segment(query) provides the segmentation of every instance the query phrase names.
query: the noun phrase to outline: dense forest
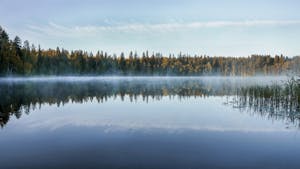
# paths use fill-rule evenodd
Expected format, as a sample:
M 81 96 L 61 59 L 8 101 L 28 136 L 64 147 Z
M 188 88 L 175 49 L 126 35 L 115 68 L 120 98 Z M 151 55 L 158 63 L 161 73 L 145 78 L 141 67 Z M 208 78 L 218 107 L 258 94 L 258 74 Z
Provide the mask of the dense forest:
M 103 51 L 99 51 L 95 54 L 80 50 L 70 51 L 58 47 L 55 49 L 43 49 L 39 46 L 31 45 L 26 39 L 22 44 L 22 40 L 17 35 L 12 41 L 9 37 L 7 32 L 0 27 L 0 76 L 6 76 L 15 75 L 19 76 L 24 75 L 109 75 L 185 75 L 193 76 L 202 75 L 244 76 L 264 74 L 262 75 L 278 75 L 293 72 L 299 72 L 298 64 L 300 63 L 300 57 L 289 58 L 282 55 L 277 55 L 273 57 L 269 55 L 253 55 L 246 57 L 229 57 L 217 56 L 213 57 L 207 56 L 193 56 L 181 53 L 176 56 L 172 54 L 164 56 L 160 53 L 155 53 L 143 52 L 140 56 L 135 52 L 131 52 L 126 57 L 123 52 L 118 56 L 115 54 L 111 55 Z

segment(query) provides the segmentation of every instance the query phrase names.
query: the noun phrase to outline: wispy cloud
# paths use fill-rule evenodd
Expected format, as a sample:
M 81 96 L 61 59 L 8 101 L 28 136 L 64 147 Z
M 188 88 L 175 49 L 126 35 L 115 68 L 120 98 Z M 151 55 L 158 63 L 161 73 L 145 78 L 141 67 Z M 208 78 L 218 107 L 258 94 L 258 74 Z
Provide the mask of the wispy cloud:
M 116 32 L 140 33 L 147 32 L 165 32 L 185 30 L 195 29 L 210 28 L 236 27 L 244 27 L 267 26 L 279 26 L 300 25 L 300 20 L 250 20 L 248 21 L 221 21 L 199 22 L 180 22 L 164 23 L 154 24 L 144 23 L 116 24 L 111 24 L 99 26 L 90 25 L 86 26 L 67 26 L 61 25 L 51 22 L 49 24 L 41 26 L 37 25 L 28 25 L 28 30 L 26 31 L 33 33 L 33 32 L 43 34 L 55 36 L 60 36 L 64 37 L 69 36 L 75 37 L 80 36 L 87 36 L 91 35 L 92 36 L 99 33 Z

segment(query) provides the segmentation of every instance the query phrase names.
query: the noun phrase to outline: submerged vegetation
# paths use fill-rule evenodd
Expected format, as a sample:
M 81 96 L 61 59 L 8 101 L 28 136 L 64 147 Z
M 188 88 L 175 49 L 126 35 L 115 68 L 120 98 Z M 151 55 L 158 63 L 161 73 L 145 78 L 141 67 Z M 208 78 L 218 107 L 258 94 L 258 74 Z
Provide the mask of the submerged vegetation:
M 298 72 L 298 65 L 300 61 L 299 57 L 289 58 L 282 55 L 277 55 L 273 57 L 269 55 L 252 55 L 248 57 L 224 57 L 220 56 L 216 57 L 192 55 L 180 53 L 177 57 L 173 54 L 164 57 L 161 53 L 155 53 L 143 52 L 140 56 L 135 52 L 130 52 L 128 56 L 123 53 L 118 56 L 114 54 L 110 55 L 105 52 L 99 51 L 95 54 L 80 50 L 70 51 L 58 48 L 54 49 L 43 49 L 39 46 L 32 45 L 26 40 L 22 43 L 21 39 L 17 36 L 11 41 L 8 35 L 0 26 L 0 76 L 15 75 L 71 75 L 84 75 L 88 74 L 97 75 L 178 75 L 187 75 L 191 76 L 202 75 L 244 76 L 261 74 L 266 75 L 277 75 L 289 72 Z

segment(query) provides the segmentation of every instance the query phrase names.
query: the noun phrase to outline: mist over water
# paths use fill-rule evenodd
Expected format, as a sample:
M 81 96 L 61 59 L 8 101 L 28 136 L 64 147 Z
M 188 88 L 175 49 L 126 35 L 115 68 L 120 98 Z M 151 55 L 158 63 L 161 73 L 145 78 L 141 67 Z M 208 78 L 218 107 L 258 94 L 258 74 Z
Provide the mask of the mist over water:
M 216 81 L 238 81 L 247 83 L 251 82 L 253 83 L 254 82 L 258 84 L 263 84 L 271 82 L 278 82 L 286 80 L 287 80 L 291 77 L 285 76 L 244 76 L 246 77 L 240 76 L 232 76 L 234 77 L 226 76 L 33 76 L 31 77 L 0 77 L 0 82 L 4 83 L 5 82 L 14 82 L 37 81 L 52 81 L 57 82 L 62 81 L 69 82 L 92 81 L 109 81 L 128 80 L 126 81 L 135 80 L 157 81 L 164 80 L 195 80 Z

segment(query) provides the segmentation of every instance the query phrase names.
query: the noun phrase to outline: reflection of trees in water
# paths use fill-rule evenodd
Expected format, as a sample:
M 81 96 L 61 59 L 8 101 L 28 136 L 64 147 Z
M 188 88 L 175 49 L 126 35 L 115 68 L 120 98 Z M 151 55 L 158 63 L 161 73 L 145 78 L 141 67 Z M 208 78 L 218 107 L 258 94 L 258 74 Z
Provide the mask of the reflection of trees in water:
M 81 103 L 96 100 L 100 103 L 106 101 L 110 98 L 120 97 L 123 101 L 127 95 L 130 101 L 135 101 L 139 99 L 148 102 L 149 99 L 159 100 L 163 97 L 166 96 L 171 98 L 175 96 L 180 98 L 193 97 L 226 96 L 234 96 L 232 104 L 237 108 L 243 111 L 251 110 L 250 111 L 263 116 L 268 116 L 274 119 L 288 119 L 293 122 L 298 121 L 299 117 L 300 88 L 294 80 L 288 81 L 284 87 L 278 85 L 260 86 L 256 86 L 244 84 L 237 84 L 231 81 L 218 82 L 214 81 L 209 82 L 197 79 L 198 80 L 185 79 L 187 80 L 151 80 L 147 81 L 143 80 L 100 81 L 68 82 L 59 81 L 45 82 L 35 82 L 31 81 L 23 82 L 6 82 L 0 83 L 0 125 L 3 126 L 9 121 L 10 116 L 15 116 L 19 119 L 23 113 L 28 114 L 30 111 L 40 107 L 45 103 L 52 105 L 55 104 L 59 106 L 69 102 Z
M 20 119 L 23 111 L 28 114 L 30 110 L 40 106 L 44 103 L 55 104 L 59 106 L 69 102 L 69 101 L 79 103 L 88 102 L 95 99 L 100 103 L 106 101 L 110 98 L 120 97 L 123 101 L 127 95 L 131 101 L 136 101 L 137 99 L 141 99 L 146 102 L 150 99 L 160 100 L 164 96 L 168 96 L 171 98 L 178 95 L 179 99 L 192 96 L 195 97 L 206 97 L 212 95 L 222 95 L 231 93 L 235 90 L 234 85 L 227 83 L 218 84 L 208 83 L 204 83 L 200 80 L 168 80 L 144 81 L 140 80 L 132 81 L 128 80 L 116 81 L 107 81 L 70 82 L 10 82 L 0 83 L 0 94 L 2 98 L 0 101 L 0 122 L 1 126 L 5 125 L 9 119 L 10 116 L 13 115 Z
M 231 102 L 234 108 L 239 109 L 244 112 L 248 112 L 261 115 L 261 116 L 270 118 L 274 120 L 282 120 L 299 126 L 300 118 L 300 85 L 293 79 L 288 81 L 282 86 L 278 85 L 258 86 L 244 87 L 237 91 L 237 93 Z

